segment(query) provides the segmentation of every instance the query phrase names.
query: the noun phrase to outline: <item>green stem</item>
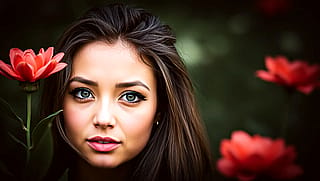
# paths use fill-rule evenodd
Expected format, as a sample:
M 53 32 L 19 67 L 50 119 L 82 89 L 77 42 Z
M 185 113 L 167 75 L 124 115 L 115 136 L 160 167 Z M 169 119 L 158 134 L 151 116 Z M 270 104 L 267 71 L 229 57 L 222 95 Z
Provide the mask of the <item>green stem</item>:
M 27 154 L 26 163 L 27 165 L 30 159 L 31 142 L 31 126 L 30 128 L 31 122 L 32 105 L 32 98 L 31 93 L 27 93 L 27 124 L 26 122 L 27 126 L 26 134 L 27 144 Z

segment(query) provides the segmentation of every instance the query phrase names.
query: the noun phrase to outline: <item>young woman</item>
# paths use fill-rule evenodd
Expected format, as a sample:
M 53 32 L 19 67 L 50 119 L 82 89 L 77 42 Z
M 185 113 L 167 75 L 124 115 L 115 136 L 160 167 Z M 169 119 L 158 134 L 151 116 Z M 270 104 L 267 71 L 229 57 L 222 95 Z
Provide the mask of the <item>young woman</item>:
M 43 97 L 43 114 L 47 115 L 62 108 L 63 112 L 56 118 L 54 126 L 55 152 L 53 161 L 45 180 L 57 180 L 67 170 L 69 180 L 191 180 L 209 180 L 212 172 L 211 152 L 209 148 L 205 130 L 199 116 L 194 96 L 193 88 L 185 67 L 175 47 L 176 39 L 168 25 L 162 24 L 159 19 L 142 9 L 133 8 L 120 4 L 114 4 L 93 9 L 76 21 L 63 33 L 56 50 L 65 52 L 64 61 L 70 64 L 67 68 L 46 80 Z

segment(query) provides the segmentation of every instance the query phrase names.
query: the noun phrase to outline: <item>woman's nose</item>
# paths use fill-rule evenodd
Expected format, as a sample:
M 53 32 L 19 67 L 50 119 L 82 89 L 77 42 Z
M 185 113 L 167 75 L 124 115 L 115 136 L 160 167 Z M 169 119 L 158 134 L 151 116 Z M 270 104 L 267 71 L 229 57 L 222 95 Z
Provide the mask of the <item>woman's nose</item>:
M 105 100 L 98 103 L 96 107 L 96 113 L 94 118 L 93 123 L 96 128 L 100 128 L 105 129 L 109 127 L 113 128 L 114 127 L 116 122 L 115 119 L 113 111 L 112 104 L 108 101 Z

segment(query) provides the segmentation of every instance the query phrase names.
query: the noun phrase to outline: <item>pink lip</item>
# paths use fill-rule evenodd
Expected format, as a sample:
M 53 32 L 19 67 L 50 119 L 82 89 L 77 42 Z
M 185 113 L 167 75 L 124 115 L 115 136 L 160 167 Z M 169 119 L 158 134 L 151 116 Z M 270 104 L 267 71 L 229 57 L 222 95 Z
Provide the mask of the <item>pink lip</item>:
M 94 150 L 98 152 L 108 152 L 112 151 L 116 149 L 120 146 L 121 142 L 110 137 L 106 137 L 96 136 L 91 138 L 90 138 L 86 140 L 89 146 Z

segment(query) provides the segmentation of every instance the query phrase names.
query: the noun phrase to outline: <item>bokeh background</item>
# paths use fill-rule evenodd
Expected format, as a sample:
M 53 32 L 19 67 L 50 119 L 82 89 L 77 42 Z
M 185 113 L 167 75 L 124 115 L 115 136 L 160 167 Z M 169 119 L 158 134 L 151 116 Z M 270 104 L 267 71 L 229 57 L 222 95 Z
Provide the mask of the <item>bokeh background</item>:
M 175 0 L 150 1 L 146 0 L 127 0 L 122 2 L 144 8 L 156 15 L 164 22 L 172 27 L 177 37 L 177 47 L 187 66 L 192 78 L 195 88 L 200 110 L 208 132 L 213 156 L 215 161 L 220 157 L 219 148 L 222 139 L 229 138 L 231 133 L 236 130 L 244 130 L 251 134 L 258 134 L 274 138 L 284 137 L 287 143 L 296 147 L 298 155 L 296 162 L 302 166 L 305 172 L 298 180 L 319 180 L 320 145 L 320 117 L 318 113 L 320 109 L 320 91 L 316 90 L 309 95 L 296 92 L 288 99 L 288 94 L 282 87 L 263 81 L 255 76 L 255 71 L 259 69 L 265 69 L 264 58 L 268 55 L 272 56 L 281 55 L 287 56 L 291 60 L 303 60 L 313 64 L 320 63 L 319 39 L 320 29 L 319 21 L 320 13 L 316 1 L 304 0 L 188 0 L 181 1 Z M 0 0 L 0 59 L 9 62 L 9 50 L 13 47 L 24 49 L 31 48 L 38 51 L 42 47 L 54 46 L 65 27 L 91 7 L 116 1 L 96 0 L 46 0 L 12 1 Z M 1 159 L 13 165 L 22 159 L 11 155 L 24 154 L 12 140 L 7 135 L 8 130 L 20 129 L 18 123 L 5 119 L 2 114 L 0 124 L 0 137 L 4 140 L 0 148 Z M 25 96 L 19 88 L 18 83 L 0 76 L 0 96 L 12 105 L 19 115 L 24 116 Z M 282 134 L 281 126 L 285 120 L 287 124 L 286 136 Z M 215 171 L 215 180 L 229 180 Z M 35 94 L 34 103 L 36 107 L 39 94 Z

